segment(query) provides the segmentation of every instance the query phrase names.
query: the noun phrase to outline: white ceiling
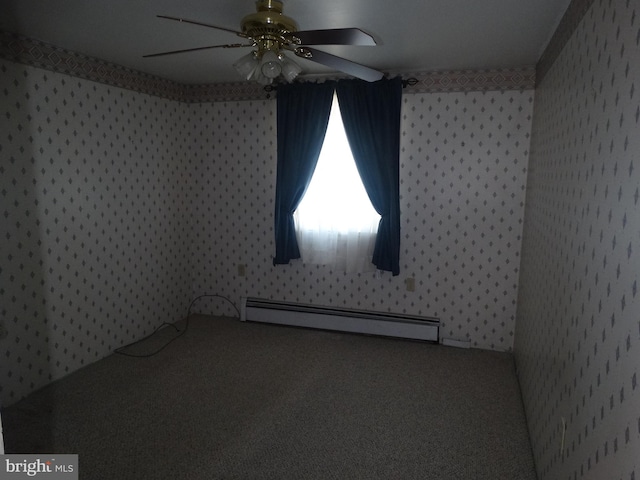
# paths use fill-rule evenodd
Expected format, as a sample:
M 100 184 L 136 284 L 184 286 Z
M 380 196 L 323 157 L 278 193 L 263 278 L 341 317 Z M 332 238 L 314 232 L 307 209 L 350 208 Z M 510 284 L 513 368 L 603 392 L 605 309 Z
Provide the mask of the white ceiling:
M 324 0 L 316 2 L 301 0 L 284 0 L 284 14 L 295 19 L 301 30 L 359 27 L 374 36 L 378 43 L 377 47 L 334 46 L 317 48 L 385 72 L 414 72 L 453 69 L 477 69 L 532 65 L 537 62 L 571 0 Z M 157 14 L 179 17 L 239 30 L 242 17 L 255 11 L 255 0 L 0 0 L 0 30 L 19 34 L 64 48 L 182 83 L 202 84 L 240 81 L 231 64 L 250 49 L 219 49 L 146 59 L 141 55 L 171 50 L 218 44 L 242 43 L 242 39 L 228 32 L 156 18 Z M 306 73 L 330 73 L 329 69 L 296 57 Z

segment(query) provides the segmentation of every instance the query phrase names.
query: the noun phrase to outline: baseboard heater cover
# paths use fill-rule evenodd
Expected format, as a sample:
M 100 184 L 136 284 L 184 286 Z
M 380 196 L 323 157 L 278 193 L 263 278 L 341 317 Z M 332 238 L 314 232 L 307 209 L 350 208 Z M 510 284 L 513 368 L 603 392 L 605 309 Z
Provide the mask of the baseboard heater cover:
M 439 318 L 347 309 L 276 301 L 243 297 L 241 301 L 241 320 L 339 331 L 439 342 Z

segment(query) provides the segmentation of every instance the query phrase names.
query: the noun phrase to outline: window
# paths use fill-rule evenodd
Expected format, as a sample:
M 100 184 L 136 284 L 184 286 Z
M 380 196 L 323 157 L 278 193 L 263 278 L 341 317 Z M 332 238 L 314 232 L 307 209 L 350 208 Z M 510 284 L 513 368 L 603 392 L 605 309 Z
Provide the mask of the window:
M 367 187 L 367 192 L 377 211 L 381 213 L 371 261 L 377 269 L 391 272 L 394 276 L 399 274 L 400 234 L 399 155 L 402 79 L 398 77 L 372 82 L 357 80 L 342 80 L 335 82 L 289 84 L 279 87 L 277 98 L 277 140 L 278 146 L 274 217 L 275 252 L 273 258 L 273 265 L 288 264 L 293 259 L 301 258 L 299 235 L 296 229 L 294 215 L 311 180 L 324 139 L 334 91 L 340 100 L 341 117 L 350 136 L 350 144 L 360 167 L 360 175 Z M 334 180 L 344 175 L 332 171 L 331 182 L 323 190 L 322 204 L 335 196 Z M 360 183 L 354 180 L 348 187 L 348 191 Z M 345 261 L 351 262 L 351 253 L 347 250 Z M 305 226 L 300 232 L 310 231 Z M 348 263 L 345 269 L 353 271 Z
M 299 246 L 303 263 L 330 265 L 336 269 L 351 272 L 374 271 L 375 267 L 371 262 L 377 229 L 380 217 L 371 204 L 358 173 L 348 142 L 341 117 L 337 98 L 334 94 L 329 121 L 325 138 L 318 162 L 311 181 L 305 194 L 294 215 Z

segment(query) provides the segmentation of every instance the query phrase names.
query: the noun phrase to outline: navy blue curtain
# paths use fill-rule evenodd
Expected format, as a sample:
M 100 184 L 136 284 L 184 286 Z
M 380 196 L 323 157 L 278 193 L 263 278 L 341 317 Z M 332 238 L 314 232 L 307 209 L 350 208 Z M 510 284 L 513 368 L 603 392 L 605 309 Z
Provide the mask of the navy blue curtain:
M 402 84 L 401 77 L 385 79 L 375 82 L 368 82 L 360 80 L 345 80 L 337 82 L 336 90 L 345 131 L 361 178 L 372 205 L 381 216 L 376 239 L 372 262 L 378 269 L 392 272 L 394 276 L 399 274 L 400 233 L 399 185 L 399 155 Z
M 277 94 L 277 168 L 275 214 L 275 233 L 276 251 L 273 264 L 287 264 L 292 259 L 301 258 L 297 241 L 293 215 L 305 192 L 314 172 L 323 143 L 327 127 L 335 84 L 331 82 L 321 83 L 302 83 L 279 86 Z

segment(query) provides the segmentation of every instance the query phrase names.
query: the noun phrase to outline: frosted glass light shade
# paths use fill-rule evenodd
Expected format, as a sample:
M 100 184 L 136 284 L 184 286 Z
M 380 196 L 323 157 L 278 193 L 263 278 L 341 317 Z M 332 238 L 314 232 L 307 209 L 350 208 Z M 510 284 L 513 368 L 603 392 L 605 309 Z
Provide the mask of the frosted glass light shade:
M 237 60 L 233 65 L 237 72 L 244 78 L 248 80 L 256 69 L 260 63 L 256 55 L 255 50 Z
M 301 73 L 302 69 L 298 64 L 291 60 L 286 57 L 284 57 L 282 61 L 282 75 L 286 81 L 290 83 Z
M 279 76 L 282 70 L 282 65 L 280 60 L 278 56 L 274 51 L 268 50 L 263 55 L 261 61 L 261 69 L 262 73 L 265 77 L 273 79 Z
M 255 51 L 243 56 L 236 61 L 233 66 L 238 73 L 246 80 L 255 81 L 263 85 L 273 84 L 273 80 L 280 76 L 285 80 L 290 83 L 302 72 L 302 68 L 295 62 L 291 60 L 283 53 L 277 53 L 271 50 L 268 50 L 261 54 Z
M 263 85 L 267 85 L 272 84 L 273 80 L 273 78 L 266 77 L 262 72 L 261 68 L 257 66 L 254 70 L 248 79 L 248 80 L 255 81 L 260 84 Z

